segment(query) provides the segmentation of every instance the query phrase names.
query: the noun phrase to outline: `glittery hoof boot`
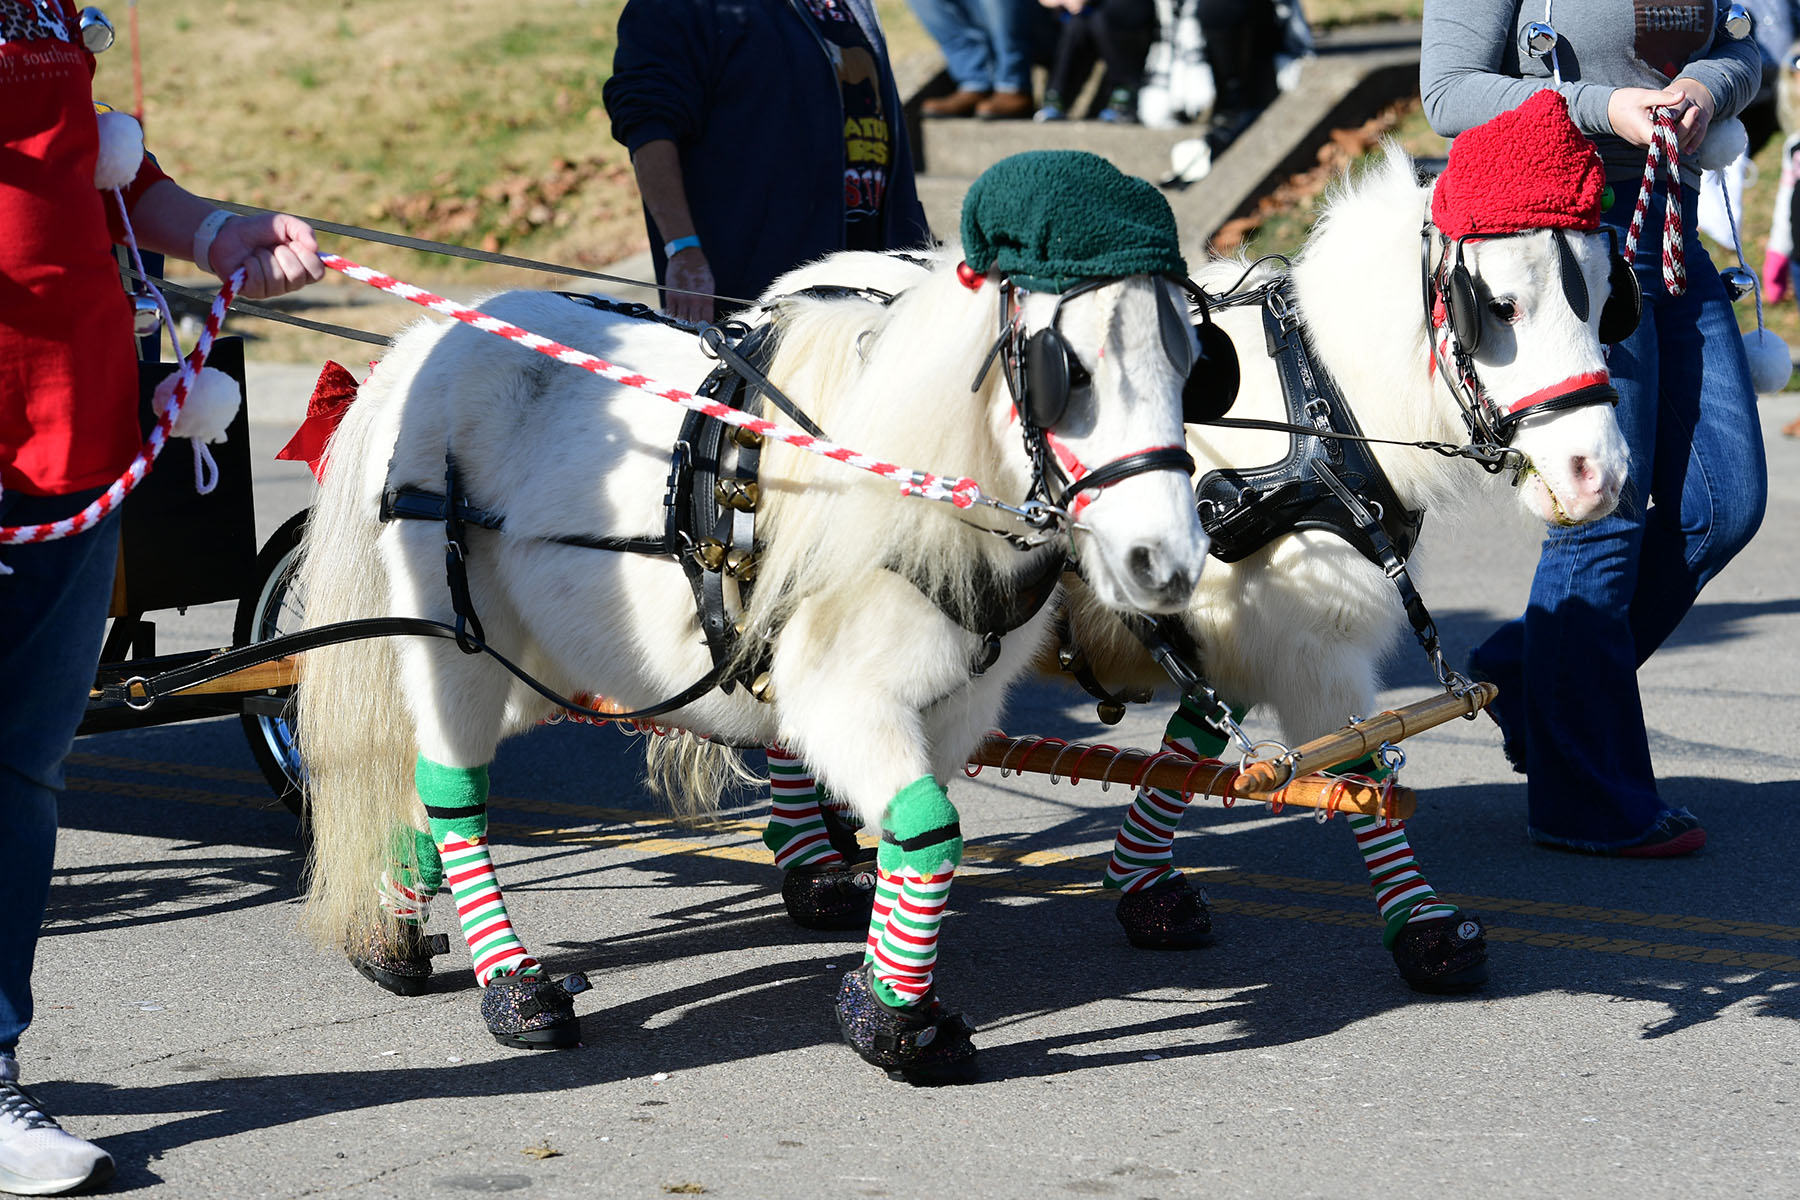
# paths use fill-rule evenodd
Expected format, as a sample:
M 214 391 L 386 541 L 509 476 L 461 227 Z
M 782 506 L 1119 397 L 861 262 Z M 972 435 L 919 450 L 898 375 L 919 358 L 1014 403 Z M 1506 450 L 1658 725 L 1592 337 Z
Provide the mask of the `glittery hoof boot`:
M 1213 939 L 1211 916 L 1203 893 L 1178 876 L 1141 891 L 1122 895 L 1115 911 L 1131 945 L 1141 949 L 1164 950 L 1185 950 L 1210 945 Z
M 537 975 L 495 977 L 485 988 L 481 1006 L 482 1017 L 496 1040 L 506 1046 L 523 1049 L 565 1049 L 579 1045 L 579 1024 L 573 1009 L 573 997 L 590 988 L 585 975 L 577 972 L 554 984 Z
M 345 947 L 347 958 L 355 970 L 389 992 L 404 996 L 418 996 L 427 992 L 432 970 L 431 958 L 449 952 L 449 942 L 446 934 L 427 935 L 415 926 L 403 926 L 397 937 L 377 927 L 360 943 Z
M 807 929 L 823 931 L 859 931 L 868 929 L 876 882 L 874 863 L 876 851 L 871 847 L 859 852 L 856 860 L 813 867 L 798 867 L 785 872 L 782 895 L 788 915 L 798 925 Z
M 1487 955 L 1484 928 L 1478 916 L 1458 910 L 1450 915 L 1404 926 L 1391 950 L 1401 977 L 1415 990 L 1436 995 L 1472 991 L 1488 981 Z
M 978 1076 L 977 1051 L 970 1038 L 975 1029 L 959 1014 L 945 1013 L 932 992 L 917 1006 L 891 1007 L 880 999 L 873 991 L 866 965 L 845 975 L 835 1004 L 843 1037 L 864 1060 L 885 1070 L 890 1079 L 924 1087 L 973 1082 Z

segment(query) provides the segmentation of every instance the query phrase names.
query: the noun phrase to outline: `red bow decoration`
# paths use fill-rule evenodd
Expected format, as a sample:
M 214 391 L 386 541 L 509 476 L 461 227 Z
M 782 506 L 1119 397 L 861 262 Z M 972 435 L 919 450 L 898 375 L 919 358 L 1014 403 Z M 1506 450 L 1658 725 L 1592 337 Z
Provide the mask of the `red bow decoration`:
M 347 369 L 334 361 L 327 361 L 309 399 L 305 418 L 289 442 L 275 457 L 281 460 L 305 462 L 319 481 L 323 479 L 327 443 L 355 398 L 359 384 Z

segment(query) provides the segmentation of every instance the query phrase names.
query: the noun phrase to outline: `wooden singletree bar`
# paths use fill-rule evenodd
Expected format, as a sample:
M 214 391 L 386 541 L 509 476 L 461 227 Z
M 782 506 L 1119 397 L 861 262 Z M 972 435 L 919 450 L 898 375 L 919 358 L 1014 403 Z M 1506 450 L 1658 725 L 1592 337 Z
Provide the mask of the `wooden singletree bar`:
M 1295 777 L 1362 758 L 1386 743 L 1394 743 L 1454 719 L 1475 714 L 1492 702 L 1499 694 L 1497 685 L 1481 681 L 1461 696 L 1446 692 L 1347 726 L 1295 749 L 1291 767 Z M 1285 766 L 1278 762 L 1260 761 L 1249 765 L 1240 781 L 1241 793 L 1265 791 L 1278 783 Z

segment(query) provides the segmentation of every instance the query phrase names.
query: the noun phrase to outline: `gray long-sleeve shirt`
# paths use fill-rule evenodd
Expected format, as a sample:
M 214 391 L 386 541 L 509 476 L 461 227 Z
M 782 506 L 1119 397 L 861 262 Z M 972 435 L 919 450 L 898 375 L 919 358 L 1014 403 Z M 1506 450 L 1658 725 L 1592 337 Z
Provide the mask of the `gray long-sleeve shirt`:
M 1598 144 L 1609 182 L 1634 183 L 1642 177 L 1646 152 L 1613 134 L 1607 111 L 1610 94 L 1618 87 L 1660 88 L 1681 75 L 1703 84 L 1716 100 L 1715 121 L 1736 115 L 1752 100 L 1761 82 L 1761 56 L 1754 39 L 1731 40 L 1718 29 L 1722 5 L 1718 0 L 1499 0 L 1425 0 L 1420 85 L 1426 117 L 1436 132 L 1450 137 L 1514 107 L 1542 88 L 1555 87 L 1568 100 L 1573 121 Z M 1560 36 L 1556 59 L 1563 82 L 1553 82 L 1550 59 L 1533 59 L 1521 48 L 1520 33 L 1528 23 L 1547 19 Z M 1698 175 L 1683 163 L 1683 175 L 1692 184 Z

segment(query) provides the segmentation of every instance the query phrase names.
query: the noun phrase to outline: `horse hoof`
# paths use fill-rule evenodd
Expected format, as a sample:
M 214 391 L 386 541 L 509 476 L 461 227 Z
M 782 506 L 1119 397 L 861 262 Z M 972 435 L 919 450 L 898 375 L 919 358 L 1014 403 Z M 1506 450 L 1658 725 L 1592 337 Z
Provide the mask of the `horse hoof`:
M 864 1060 L 885 1070 L 890 1079 L 914 1086 L 926 1087 L 973 1082 L 978 1076 L 977 1050 L 970 1039 L 975 1030 L 960 1014 L 946 1013 L 931 993 L 917 1006 L 894 1007 L 885 1003 L 872 991 L 868 964 L 845 975 L 836 1000 L 839 1025 L 845 1039 Z
M 449 952 L 449 944 L 447 934 L 426 935 L 415 926 L 403 926 L 397 939 L 381 928 L 374 929 L 358 944 L 345 947 L 345 954 L 354 969 L 389 992 L 403 996 L 418 996 L 426 993 L 432 973 L 431 957 Z
M 790 919 L 803 928 L 821 931 L 854 931 L 868 929 L 875 889 L 874 848 L 865 848 L 855 860 L 814 867 L 798 867 L 785 872 L 782 889 L 782 898 Z
M 1190 885 L 1184 877 L 1176 876 L 1147 889 L 1122 895 L 1115 911 L 1131 945 L 1140 949 L 1163 950 L 1185 950 L 1210 945 L 1213 939 L 1211 918 L 1204 894 Z
M 1474 990 L 1489 981 L 1484 928 L 1478 916 L 1458 910 L 1449 915 L 1404 926 L 1391 951 L 1401 977 L 1413 990 L 1433 994 L 1452 994 Z
M 536 975 L 495 977 L 485 988 L 481 1004 L 482 1017 L 496 1040 L 506 1046 L 522 1049 L 565 1049 L 579 1045 L 579 1023 L 573 1011 L 573 997 L 590 988 L 585 975 L 577 972 L 553 984 Z

